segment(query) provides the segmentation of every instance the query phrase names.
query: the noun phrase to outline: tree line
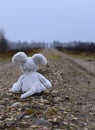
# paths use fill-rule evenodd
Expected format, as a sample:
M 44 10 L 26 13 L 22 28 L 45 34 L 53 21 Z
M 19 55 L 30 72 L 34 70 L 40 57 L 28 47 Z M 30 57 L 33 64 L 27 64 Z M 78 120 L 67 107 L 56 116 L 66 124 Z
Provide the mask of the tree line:
M 4 33 L 2 32 L 4 31 L 0 31 L 0 52 L 2 52 L 2 53 L 6 51 L 13 50 L 18 50 L 16 51 L 25 50 L 30 50 L 36 48 L 55 48 L 60 50 L 64 50 L 64 49 L 68 51 L 72 51 L 76 53 L 84 52 L 95 53 L 95 42 L 88 42 L 76 41 L 65 43 L 57 41 L 53 41 L 52 43 L 38 42 L 33 41 L 29 43 L 29 42 L 26 41 L 22 42 L 21 41 L 15 42 L 10 41 L 6 38 Z
M 74 52 L 75 53 L 87 52 L 88 53 L 95 53 L 95 42 L 87 42 L 77 41 L 73 41 L 75 42 L 67 43 L 67 44 L 64 48 L 65 50 Z
M 63 43 L 58 42 L 60 41 L 55 41 L 52 43 L 41 42 L 37 42 L 33 41 L 29 43 L 29 42 L 26 41 L 22 42 L 20 41 L 16 42 L 8 40 L 5 36 L 4 32 L 2 31 L 0 31 L 0 52 L 3 52 L 11 50 L 18 50 L 16 51 L 23 50 L 27 50 L 25 49 L 29 50 L 33 48 L 56 48 L 60 46 L 61 47 L 63 47 Z

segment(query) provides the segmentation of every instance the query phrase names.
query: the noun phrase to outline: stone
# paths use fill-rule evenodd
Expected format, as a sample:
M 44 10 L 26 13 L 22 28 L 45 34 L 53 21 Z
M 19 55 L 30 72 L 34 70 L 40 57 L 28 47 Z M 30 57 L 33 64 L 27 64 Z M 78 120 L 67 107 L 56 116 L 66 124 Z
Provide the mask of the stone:
M 39 119 L 34 119 L 34 121 L 33 121 L 35 125 L 40 126 L 46 126 L 44 127 L 48 126 L 46 127 L 51 126 L 51 123 L 49 121 L 42 118 Z

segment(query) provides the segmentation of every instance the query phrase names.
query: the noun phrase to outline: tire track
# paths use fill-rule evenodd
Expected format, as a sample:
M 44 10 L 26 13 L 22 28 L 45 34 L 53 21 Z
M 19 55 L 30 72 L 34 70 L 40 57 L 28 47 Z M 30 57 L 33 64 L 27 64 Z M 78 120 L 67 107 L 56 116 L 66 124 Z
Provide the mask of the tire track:
M 74 58 L 69 56 L 70 55 L 64 54 L 64 53 L 59 51 L 55 49 L 52 49 L 52 51 L 63 58 L 64 58 L 70 61 L 74 64 L 76 64 L 76 66 L 90 75 L 94 76 L 95 78 L 95 67 L 91 64 L 90 64 L 83 60 Z

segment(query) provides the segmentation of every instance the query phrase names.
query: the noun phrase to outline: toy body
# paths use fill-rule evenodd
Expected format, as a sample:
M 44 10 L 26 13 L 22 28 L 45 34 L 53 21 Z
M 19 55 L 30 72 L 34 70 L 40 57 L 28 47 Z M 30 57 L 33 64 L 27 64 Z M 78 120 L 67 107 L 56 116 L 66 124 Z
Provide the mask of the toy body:
M 52 88 L 52 86 L 49 80 L 48 80 L 41 74 L 35 71 L 37 71 L 39 67 L 39 65 L 46 64 L 47 62 L 45 58 L 42 54 L 36 54 L 31 57 L 26 58 L 26 57 L 25 53 L 21 52 L 18 52 L 18 53 L 14 55 L 12 60 L 14 64 L 15 63 L 19 65 L 20 64 L 21 69 L 23 73 L 16 83 L 13 84 L 12 89 L 13 92 L 17 92 L 22 91 L 24 94 L 21 95 L 21 98 L 25 98 L 32 95 L 36 93 L 40 93 L 40 92 L 50 88 Z M 25 60 L 22 59 L 24 58 L 19 57 L 21 58 L 17 58 L 22 55 L 23 57 L 25 54 Z

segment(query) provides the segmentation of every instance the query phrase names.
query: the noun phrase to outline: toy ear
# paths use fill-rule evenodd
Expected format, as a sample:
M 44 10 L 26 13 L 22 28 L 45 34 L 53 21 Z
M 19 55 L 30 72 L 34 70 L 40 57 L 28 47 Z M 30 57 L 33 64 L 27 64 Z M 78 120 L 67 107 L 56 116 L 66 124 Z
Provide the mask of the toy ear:
M 15 54 L 12 58 L 12 63 L 18 65 L 23 65 L 23 62 L 24 64 L 27 60 L 27 55 L 23 52 L 19 52 Z
M 35 54 L 32 56 L 32 60 L 39 66 L 42 65 L 46 65 L 47 64 L 47 60 L 46 59 L 42 54 L 38 53 L 39 54 Z

